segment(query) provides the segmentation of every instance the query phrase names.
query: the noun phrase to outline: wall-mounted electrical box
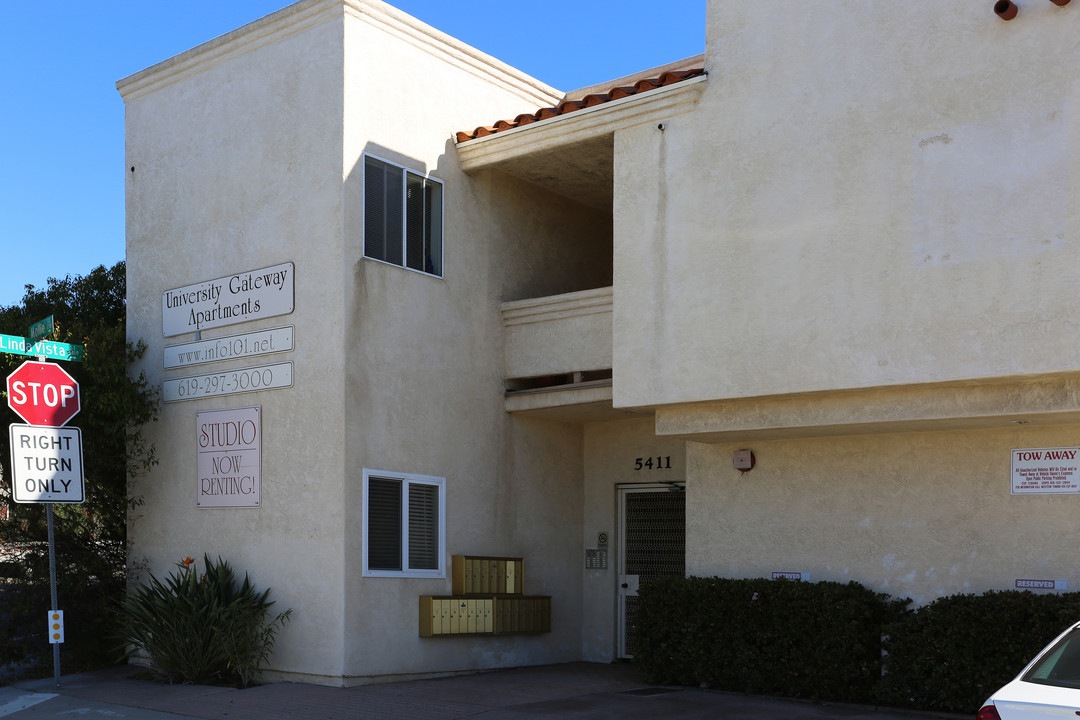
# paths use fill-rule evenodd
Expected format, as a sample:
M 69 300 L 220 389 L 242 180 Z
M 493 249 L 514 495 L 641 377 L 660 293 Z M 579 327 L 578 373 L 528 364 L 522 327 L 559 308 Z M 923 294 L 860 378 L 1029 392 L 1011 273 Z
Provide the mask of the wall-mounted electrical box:
M 524 596 L 524 562 L 522 558 L 479 556 L 452 556 L 452 596 L 420 596 L 419 633 L 421 637 L 438 637 L 468 635 L 490 635 L 551 632 L 551 596 Z

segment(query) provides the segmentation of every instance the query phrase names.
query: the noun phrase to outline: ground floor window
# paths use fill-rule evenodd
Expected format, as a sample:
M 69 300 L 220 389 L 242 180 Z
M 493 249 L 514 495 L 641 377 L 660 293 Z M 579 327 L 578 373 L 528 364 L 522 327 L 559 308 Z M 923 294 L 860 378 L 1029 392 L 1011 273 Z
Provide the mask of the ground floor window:
M 364 528 L 363 571 L 364 576 L 419 577 L 445 577 L 445 478 L 365 469 L 363 473 Z

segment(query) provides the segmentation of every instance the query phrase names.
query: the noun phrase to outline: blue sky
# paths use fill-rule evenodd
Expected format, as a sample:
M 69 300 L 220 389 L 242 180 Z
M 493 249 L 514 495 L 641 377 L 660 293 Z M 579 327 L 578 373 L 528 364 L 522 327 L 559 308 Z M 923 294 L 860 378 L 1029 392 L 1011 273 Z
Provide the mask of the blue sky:
M 123 103 L 115 88 L 116 81 L 290 4 L 282 0 L 111 0 L 44 2 L 0 0 L 0 191 L 0 307 L 20 302 L 27 284 L 43 288 L 48 278 L 84 274 L 99 264 L 111 265 L 124 258 Z M 581 88 L 703 52 L 706 0 L 670 0 L 660 3 L 637 0 L 546 0 L 542 2 L 487 4 L 449 0 L 398 0 L 390 3 L 429 24 L 563 91 Z

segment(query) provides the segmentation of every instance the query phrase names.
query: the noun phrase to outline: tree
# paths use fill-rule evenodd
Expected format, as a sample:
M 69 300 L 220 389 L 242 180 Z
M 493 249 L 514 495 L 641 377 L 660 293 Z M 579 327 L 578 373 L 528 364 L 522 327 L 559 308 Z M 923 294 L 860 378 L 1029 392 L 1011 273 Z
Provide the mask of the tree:
M 31 323 L 53 315 L 57 330 L 52 340 L 85 346 L 84 363 L 64 362 L 64 367 L 80 384 L 81 412 L 69 423 L 82 429 L 86 502 L 78 505 L 54 504 L 59 609 L 65 610 L 64 671 L 115 661 L 115 648 L 104 642 L 110 607 L 121 598 L 125 584 L 128 512 L 140 503 L 127 492 L 132 478 L 155 463 L 154 448 L 143 440 L 142 427 L 157 418 L 158 394 L 142 374 L 132 378 L 128 368 L 145 353 L 145 345 L 126 342 L 126 268 L 123 260 L 110 268 L 99 266 L 84 276 L 51 278 L 43 290 L 28 284 L 21 304 L 0 308 L 0 333 L 22 337 Z M 45 504 L 11 504 L 10 451 L 7 431 L 0 434 L 0 466 L 4 470 L 0 490 L 0 504 L 9 506 L 6 520 L 0 512 L 0 546 L 18 553 L 0 566 L 0 634 L 9 640 L 0 644 L 0 663 L 47 659 L 51 651 L 45 637 L 45 611 L 50 607 L 46 511 Z M 29 357 L 0 353 L 0 373 L 5 377 Z M 22 422 L 8 409 L 9 422 Z M 0 395 L 6 408 L 6 389 L 0 387 Z

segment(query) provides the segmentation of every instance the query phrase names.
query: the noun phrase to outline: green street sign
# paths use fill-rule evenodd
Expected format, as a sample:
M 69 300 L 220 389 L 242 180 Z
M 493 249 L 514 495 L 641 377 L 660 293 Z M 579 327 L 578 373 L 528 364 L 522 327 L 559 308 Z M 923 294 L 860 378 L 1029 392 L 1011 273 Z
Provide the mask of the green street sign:
M 32 343 L 21 337 L 0 334 L 0 352 L 31 356 L 41 356 L 52 359 L 76 362 L 82 362 L 84 357 L 84 349 L 82 345 L 78 345 L 41 340 Z
M 32 344 L 53 333 L 55 329 L 53 316 L 51 315 L 33 324 L 29 327 L 28 338 Z

